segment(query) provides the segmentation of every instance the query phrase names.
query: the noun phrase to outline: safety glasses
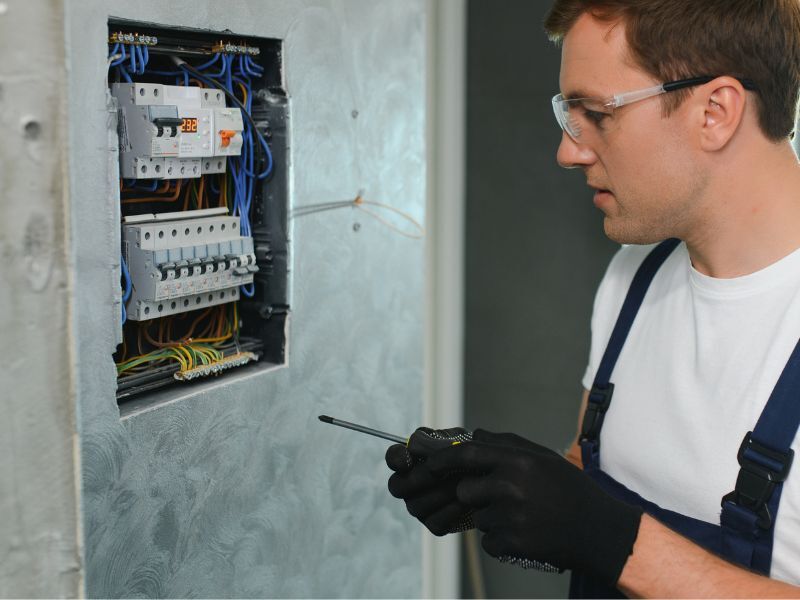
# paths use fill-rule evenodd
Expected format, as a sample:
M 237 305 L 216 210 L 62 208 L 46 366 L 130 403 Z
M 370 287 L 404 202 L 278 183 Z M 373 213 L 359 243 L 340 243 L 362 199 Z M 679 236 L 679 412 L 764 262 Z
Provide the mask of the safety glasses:
M 692 78 L 668 82 L 648 88 L 627 92 L 604 98 L 575 98 L 565 99 L 561 93 L 553 97 L 552 102 L 554 113 L 561 128 L 577 143 L 589 143 L 601 134 L 606 133 L 615 110 L 623 106 L 666 93 L 708 83 L 717 77 L 701 76 Z M 751 91 L 759 91 L 752 80 L 736 78 L 745 89 Z

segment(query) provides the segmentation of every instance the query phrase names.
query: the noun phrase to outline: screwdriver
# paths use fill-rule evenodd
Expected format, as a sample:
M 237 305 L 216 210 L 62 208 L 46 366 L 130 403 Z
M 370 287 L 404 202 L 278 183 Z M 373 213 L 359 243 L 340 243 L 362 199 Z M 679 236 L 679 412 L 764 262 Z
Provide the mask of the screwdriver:
M 318 415 L 320 421 L 360 432 L 407 446 L 410 453 L 422 460 L 437 450 L 453 445 L 472 440 L 472 432 L 465 430 L 459 430 L 453 435 L 444 435 L 436 430 L 421 428 L 417 430 L 417 434 L 423 434 L 407 438 L 374 429 L 361 425 L 333 418 L 326 415 Z M 546 572 L 562 573 L 563 569 L 554 566 L 549 563 L 537 560 L 521 559 L 509 556 L 501 557 L 501 562 L 510 562 L 518 565 L 525 569 L 534 569 Z
M 400 436 L 384 432 L 361 425 L 333 418 L 326 415 L 319 415 L 319 421 L 335 425 L 405 445 L 414 456 L 426 457 L 437 450 L 466 441 L 470 441 L 472 437 L 471 432 L 461 430 L 457 435 L 442 437 L 434 430 L 421 429 L 417 431 L 426 435 L 415 435 L 412 442 L 410 438 Z

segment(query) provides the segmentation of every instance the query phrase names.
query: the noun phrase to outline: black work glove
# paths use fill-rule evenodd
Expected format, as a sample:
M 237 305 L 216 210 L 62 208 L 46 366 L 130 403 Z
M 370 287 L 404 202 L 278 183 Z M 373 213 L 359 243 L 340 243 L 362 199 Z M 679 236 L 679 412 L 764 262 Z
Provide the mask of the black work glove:
M 518 437 L 476 430 L 471 442 L 438 450 L 427 458 L 426 467 L 432 479 L 456 471 L 475 473 L 461 477 L 456 489 L 456 499 L 463 507 L 472 508 L 475 526 L 484 533 L 482 547 L 493 556 L 515 562 L 522 560 L 545 561 L 562 569 L 575 569 L 614 586 L 632 550 L 638 531 L 643 510 L 612 498 L 583 472 L 557 453 L 531 442 L 509 445 L 509 439 L 522 440 Z
M 386 463 L 395 473 L 390 477 L 388 485 L 390 494 L 405 501 L 408 512 L 419 520 L 433 533 L 438 536 L 475 528 L 471 517 L 472 509 L 460 502 L 456 496 L 456 488 L 460 480 L 460 472 L 444 471 L 435 476 L 431 474 L 425 463 L 426 458 L 437 450 L 451 445 L 455 442 L 463 442 L 471 439 L 471 432 L 461 428 L 435 430 L 427 428 L 418 428 L 409 439 L 408 445 L 396 444 L 389 447 L 386 453 Z

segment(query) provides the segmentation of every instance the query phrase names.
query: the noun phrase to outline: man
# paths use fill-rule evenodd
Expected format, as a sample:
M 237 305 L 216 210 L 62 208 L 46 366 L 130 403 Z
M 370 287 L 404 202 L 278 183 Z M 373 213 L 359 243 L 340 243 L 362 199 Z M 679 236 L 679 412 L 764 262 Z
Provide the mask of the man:
M 561 93 L 552 100 L 557 119 L 564 130 L 557 157 L 561 167 L 583 169 L 610 239 L 627 245 L 615 256 L 598 291 L 592 319 L 592 347 L 584 384 L 581 431 L 566 458 L 518 436 L 475 430 L 472 440 L 432 452 L 416 452 L 426 438 L 464 439 L 464 430 L 418 430 L 408 444 L 389 448 L 390 492 L 406 501 L 408 510 L 438 535 L 475 526 L 484 533 L 483 548 L 497 558 L 527 566 L 572 570 L 571 595 L 607 597 L 620 594 L 663 597 L 800 596 L 800 505 L 800 473 L 790 471 L 800 415 L 800 167 L 790 144 L 800 88 L 800 2 L 793 0 L 556 0 L 545 26 L 552 39 L 562 42 Z

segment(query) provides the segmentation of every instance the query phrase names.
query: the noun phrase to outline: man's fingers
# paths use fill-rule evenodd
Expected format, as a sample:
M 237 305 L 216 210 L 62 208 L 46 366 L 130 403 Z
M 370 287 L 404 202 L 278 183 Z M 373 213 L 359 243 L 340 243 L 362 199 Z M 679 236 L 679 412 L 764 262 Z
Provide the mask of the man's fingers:
M 428 468 L 435 475 L 442 475 L 450 472 L 481 473 L 491 472 L 498 460 L 498 452 L 502 452 L 503 448 L 498 448 L 474 442 L 466 442 L 459 444 L 453 445 L 437 451 L 432 454 L 425 463 Z
M 453 531 L 466 523 L 470 515 L 470 509 L 457 502 L 454 502 L 444 507 L 424 520 L 426 527 L 435 535 L 442 536 Z
M 385 455 L 385 459 L 388 467 L 395 472 L 407 472 L 411 470 L 414 464 L 414 459 L 404 444 L 395 444 L 388 447 Z
M 475 508 L 483 507 L 489 504 L 494 496 L 493 490 L 486 477 L 477 476 L 464 476 L 459 483 L 456 489 L 456 495 L 460 502 Z
M 425 464 L 418 464 L 410 471 L 403 473 L 395 473 L 389 478 L 388 487 L 390 492 L 394 497 L 404 499 L 408 498 L 435 487 L 440 484 L 441 479 L 433 476 Z
M 447 505 L 457 502 L 455 490 L 457 481 L 453 480 L 418 494 L 406 499 L 406 504 L 408 512 L 413 516 L 421 520 L 425 520 L 429 516 L 437 512 Z
M 485 551 L 492 556 L 497 557 L 508 553 L 504 541 L 504 537 L 502 533 L 497 531 L 491 531 L 482 536 L 481 545 Z

